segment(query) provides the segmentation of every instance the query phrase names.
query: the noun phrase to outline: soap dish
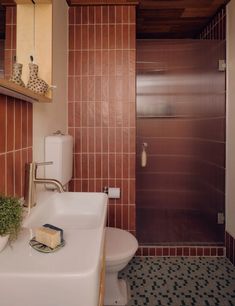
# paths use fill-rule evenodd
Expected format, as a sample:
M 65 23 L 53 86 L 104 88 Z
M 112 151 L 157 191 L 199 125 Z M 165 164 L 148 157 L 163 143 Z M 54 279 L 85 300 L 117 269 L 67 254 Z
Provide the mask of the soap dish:
M 60 244 L 56 247 L 53 249 L 35 240 L 35 237 L 34 237 L 29 241 L 29 245 L 36 250 L 43 253 L 52 253 L 57 251 L 62 248 L 65 244 L 65 240 L 62 240 L 61 244 Z

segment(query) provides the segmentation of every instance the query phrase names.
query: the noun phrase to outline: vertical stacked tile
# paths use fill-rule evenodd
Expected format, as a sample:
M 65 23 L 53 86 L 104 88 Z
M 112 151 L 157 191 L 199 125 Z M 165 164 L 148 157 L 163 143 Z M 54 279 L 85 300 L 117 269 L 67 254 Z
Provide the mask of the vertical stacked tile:
M 1 133 L 0 142 L 0 170 L 1 174 L 0 179 L 0 193 L 10 195 L 23 196 L 24 188 L 24 175 L 25 163 L 32 160 L 32 104 L 16 99 L 2 95 L 0 95 L 0 129 Z
M 219 12 L 208 26 L 204 29 L 200 35 L 201 40 L 202 39 L 211 39 L 209 40 L 215 39 L 226 40 L 226 10 L 225 8 L 220 12 Z M 226 256 L 235 266 L 235 237 L 233 237 L 230 233 L 226 232 L 225 235 L 225 240 Z
M 0 6 L 0 78 L 3 78 L 4 76 L 4 46 L 5 42 L 3 34 L 4 31 L 5 33 L 5 12 Z
M 225 243 L 226 251 L 226 257 L 231 261 L 234 266 L 235 264 L 235 238 L 227 232 L 226 233 Z
M 75 191 L 102 191 L 105 186 L 121 188 L 121 198 L 116 200 L 109 200 L 108 225 L 125 229 L 135 233 L 135 94 L 135 6 L 81 6 L 69 8 L 69 70 L 68 83 L 69 89 L 68 106 L 69 112 L 68 119 L 69 131 L 75 138 L 74 157 L 74 173 L 70 188 Z
M 0 95 L 0 174 L 0 193 L 9 195 L 22 196 L 24 189 L 24 173 L 25 163 L 32 160 L 32 105 L 29 103 L 3 95 Z M 5 77 L 8 78 L 11 72 L 12 64 L 12 59 L 15 53 L 16 38 L 15 33 L 15 7 L 7 7 L 6 25 L 5 64 Z
M 4 40 L 0 39 L 0 78 L 3 78 L 4 76 L 4 51 L 5 53 L 4 46 Z
M 201 32 L 198 36 L 200 39 L 215 40 L 226 40 L 226 9 L 225 7 L 221 9 L 211 21 L 210 23 L 206 25 L 206 26 Z
M 223 8 L 213 19 L 202 31 L 199 36 L 200 39 L 226 41 L 226 8 Z M 235 263 L 235 240 L 227 231 L 225 234 L 225 241 L 226 255 L 234 265 Z

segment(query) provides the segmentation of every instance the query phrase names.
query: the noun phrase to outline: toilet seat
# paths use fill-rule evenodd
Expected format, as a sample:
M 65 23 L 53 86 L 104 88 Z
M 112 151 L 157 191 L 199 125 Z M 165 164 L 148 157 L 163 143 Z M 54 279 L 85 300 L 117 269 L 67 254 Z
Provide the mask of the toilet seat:
M 136 239 L 133 235 L 128 232 L 124 230 L 110 227 L 106 227 L 106 261 L 109 262 L 117 261 L 130 257 L 132 257 L 136 251 L 138 247 L 138 243 Z

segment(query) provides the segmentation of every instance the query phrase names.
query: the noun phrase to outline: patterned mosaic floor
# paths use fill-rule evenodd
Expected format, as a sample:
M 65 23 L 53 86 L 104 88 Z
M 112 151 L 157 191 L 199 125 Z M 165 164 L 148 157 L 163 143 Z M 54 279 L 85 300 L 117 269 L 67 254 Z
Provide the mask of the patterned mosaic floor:
M 128 266 L 120 275 L 122 278 L 127 279 L 129 284 L 131 297 L 128 306 L 145 306 L 143 305 L 153 306 L 235 306 L 235 267 L 225 258 L 167 258 L 135 257 Z

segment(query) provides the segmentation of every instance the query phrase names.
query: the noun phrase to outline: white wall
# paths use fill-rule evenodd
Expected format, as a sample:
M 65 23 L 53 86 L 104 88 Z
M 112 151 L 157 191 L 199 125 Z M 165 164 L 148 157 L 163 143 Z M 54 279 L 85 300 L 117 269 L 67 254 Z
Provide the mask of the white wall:
M 67 132 L 67 84 L 68 62 L 68 7 L 65 0 L 53 0 L 53 28 L 52 59 L 52 64 L 53 68 L 52 79 L 52 84 L 57 86 L 57 88 L 53 90 L 53 103 L 49 104 L 33 104 L 33 161 L 44 161 L 44 137 L 58 130 L 60 130 L 65 133 Z
M 235 0 L 231 0 L 227 7 L 227 137 L 226 170 L 226 230 L 235 238 Z

